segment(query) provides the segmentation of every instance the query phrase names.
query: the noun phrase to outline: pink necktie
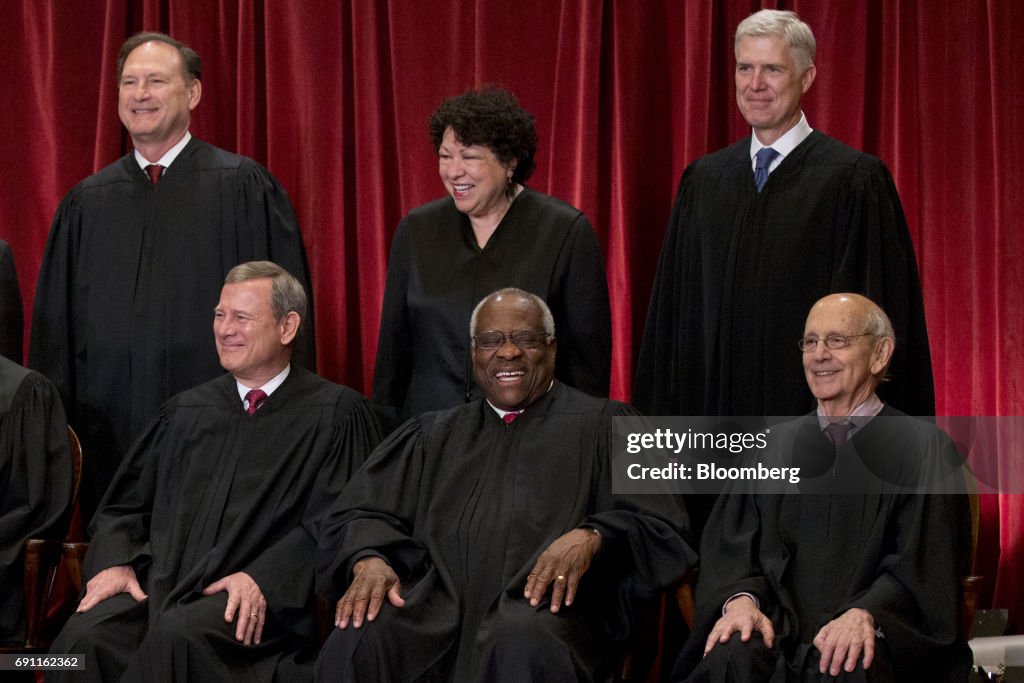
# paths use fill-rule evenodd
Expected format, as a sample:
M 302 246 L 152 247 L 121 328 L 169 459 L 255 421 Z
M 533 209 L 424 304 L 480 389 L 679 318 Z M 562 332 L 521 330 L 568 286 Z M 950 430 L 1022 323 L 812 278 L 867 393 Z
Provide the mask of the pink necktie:
M 512 423 L 522 412 L 506 412 L 502 418 L 506 425 Z
M 837 450 L 843 446 L 847 440 L 850 429 L 849 423 L 831 423 L 826 426 L 826 430 L 828 433 Z
M 151 164 L 144 167 L 149 176 L 151 183 L 155 185 L 159 182 L 164 167 L 158 164 Z
M 254 415 L 267 397 L 266 393 L 260 389 L 253 389 L 248 392 L 245 397 L 248 402 L 248 407 L 246 410 L 250 416 Z

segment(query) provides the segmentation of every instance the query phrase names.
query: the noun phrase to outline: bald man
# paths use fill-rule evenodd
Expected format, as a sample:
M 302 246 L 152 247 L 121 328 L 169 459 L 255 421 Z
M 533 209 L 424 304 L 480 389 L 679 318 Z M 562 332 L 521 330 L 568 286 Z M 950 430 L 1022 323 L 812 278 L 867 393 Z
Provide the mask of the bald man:
M 969 651 L 957 635 L 960 578 L 969 558 L 969 517 L 966 496 L 923 494 L 891 477 L 926 472 L 950 472 L 962 483 L 957 456 L 949 437 L 929 423 L 909 417 L 884 404 L 876 393 L 896 349 L 891 321 L 875 303 L 857 294 L 832 294 L 813 304 L 799 343 L 806 382 L 817 401 L 816 413 L 773 429 L 779 451 L 815 467 L 817 493 L 784 495 L 724 494 L 714 508 L 701 548 L 702 575 L 697 598 L 698 617 L 695 631 L 675 670 L 680 679 L 703 653 L 688 681 L 821 680 L 833 676 L 845 681 L 964 680 L 970 665 Z M 879 474 L 870 488 L 853 475 Z

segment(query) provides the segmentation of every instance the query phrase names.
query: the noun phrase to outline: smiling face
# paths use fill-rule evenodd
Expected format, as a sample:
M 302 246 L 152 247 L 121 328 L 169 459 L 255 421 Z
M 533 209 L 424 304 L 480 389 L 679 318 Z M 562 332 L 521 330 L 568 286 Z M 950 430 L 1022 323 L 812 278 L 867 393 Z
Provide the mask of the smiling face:
M 761 37 L 744 36 L 736 46 L 736 60 L 735 81 L 737 104 L 742 114 L 763 145 L 770 145 L 800 121 L 800 102 L 803 94 L 811 87 L 816 71 L 813 63 L 801 72 L 791 51 L 781 36 L 770 35 Z
M 201 81 L 186 78 L 181 56 L 175 47 L 160 41 L 149 41 L 134 49 L 125 59 L 119 84 L 119 116 L 132 138 L 134 145 L 151 161 L 155 161 L 180 140 L 188 128 L 191 110 L 198 104 L 201 94 Z
M 867 325 L 867 312 L 872 304 L 868 299 L 856 295 L 836 294 L 822 299 L 813 306 L 805 324 L 804 337 L 821 340 L 813 350 L 803 353 L 803 364 L 808 385 L 827 416 L 848 416 L 873 393 L 892 356 L 894 345 L 892 337 L 868 335 L 852 340 L 848 347 L 829 350 L 823 340 L 830 335 L 852 336 L 865 334 Z
M 507 411 L 521 410 L 542 397 L 548 390 L 553 378 L 556 344 L 554 339 L 533 349 L 521 350 L 507 338 L 510 332 L 530 331 L 540 334 L 545 333 L 541 311 L 531 301 L 515 295 L 496 295 L 481 308 L 477 317 L 476 334 L 489 331 L 500 331 L 506 333 L 506 339 L 499 348 L 492 350 L 473 348 L 474 378 L 494 407 Z
M 446 189 L 453 198 L 457 209 L 475 218 L 502 212 L 507 208 L 509 201 L 504 193 L 514 170 L 501 163 L 493 152 L 487 147 L 478 145 L 465 146 L 457 140 L 454 132 L 450 127 L 445 131 L 439 150 L 439 173 Z
M 260 387 L 282 371 L 290 359 L 291 351 L 289 345 L 298 330 L 298 314 L 292 311 L 279 320 L 275 320 L 271 302 L 271 279 L 258 278 L 224 285 L 219 302 L 215 310 L 213 327 L 220 364 L 239 381 L 249 387 Z

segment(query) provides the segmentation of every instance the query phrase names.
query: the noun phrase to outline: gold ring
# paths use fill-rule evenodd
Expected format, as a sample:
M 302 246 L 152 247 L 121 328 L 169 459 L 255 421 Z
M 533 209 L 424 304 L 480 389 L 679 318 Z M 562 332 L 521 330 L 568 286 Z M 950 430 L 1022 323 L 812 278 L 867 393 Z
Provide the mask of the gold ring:
M 250 612 L 250 617 L 257 617 L 258 615 L 258 613 L 256 612 L 252 612 L 251 614 Z
M 556 580 L 561 581 L 565 581 L 565 576 L 563 575 L 558 575 L 556 578 Z

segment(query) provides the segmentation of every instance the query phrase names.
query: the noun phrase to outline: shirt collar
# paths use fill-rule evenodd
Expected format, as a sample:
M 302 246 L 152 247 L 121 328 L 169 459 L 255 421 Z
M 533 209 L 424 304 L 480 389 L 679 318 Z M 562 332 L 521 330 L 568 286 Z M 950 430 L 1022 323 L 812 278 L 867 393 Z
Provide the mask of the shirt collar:
M 871 419 L 879 414 L 885 405 L 876 394 L 872 393 L 867 399 L 856 407 L 850 415 L 839 420 L 838 424 L 848 423 L 850 427 L 849 437 L 866 425 Z M 820 428 L 823 432 L 830 423 L 837 422 L 825 415 L 819 402 L 816 412 Z
M 501 409 L 497 407 L 487 399 L 485 399 L 488 405 L 497 413 L 500 418 L 504 418 L 505 415 L 509 413 L 520 414 L 524 412 L 526 408 L 516 411 L 506 411 Z M 554 380 L 553 379 L 546 392 L 551 390 L 554 384 Z
M 135 158 L 140 167 L 145 170 L 146 166 L 153 164 L 162 165 L 165 169 L 169 167 L 191 139 L 190 131 L 186 131 L 181 140 L 169 149 L 159 160 L 152 162 L 148 160 L 136 149 L 134 153 Z
M 769 146 L 780 154 L 771 165 L 771 169 L 776 166 L 814 131 L 809 125 L 802 111 L 799 122 L 773 143 Z M 761 144 L 753 130 L 751 134 L 750 153 L 752 163 L 757 152 L 767 145 Z
M 283 383 L 290 373 L 290 363 L 277 375 L 260 387 L 248 387 L 244 385 L 236 380 L 236 387 L 240 398 L 244 405 L 246 394 L 252 389 L 257 388 L 261 389 L 266 393 L 268 397 Z

